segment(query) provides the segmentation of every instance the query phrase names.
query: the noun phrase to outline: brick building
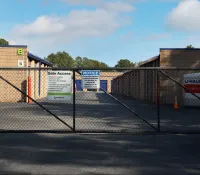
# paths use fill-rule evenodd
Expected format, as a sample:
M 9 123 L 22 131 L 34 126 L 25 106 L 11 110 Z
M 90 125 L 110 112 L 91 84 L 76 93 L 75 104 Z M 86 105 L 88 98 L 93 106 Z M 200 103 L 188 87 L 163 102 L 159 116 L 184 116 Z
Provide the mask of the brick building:
M 154 102 L 156 101 L 157 87 L 157 79 L 156 74 L 157 74 L 156 70 L 143 70 L 136 69 L 129 71 L 125 72 L 123 75 L 119 76 L 113 80 L 112 93 L 115 94 L 119 94 L 127 96 L 131 96 L 132 98 Z M 178 48 L 174 49 L 166 48 L 161 48 L 159 55 L 149 59 L 143 62 L 139 65 L 139 68 L 151 67 L 168 68 L 200 68 L 200 49 L 188 49 Z M 175 95 L 176 97 L 177 95 L 180 106 L 183 104 L 183 88 L 182 88 L 165 76 L 159 73 L 160 79 L 160 97 L 161 103 L 166 104 L 173 104 Z M 173 78 L 181 84 L 183 84 L 183 78 L 184 74 L 191 73 L 195 73 L 199 71 L 187 70 L 164 70 L 167 74 Z
M 28 83 L 27 85 L 28 76 L 31 76 L 32 86 L 32 97 L 37 98 L 35 99 L 40 98 L 44 97 L 44 96 L 46 89 L 43 84 L 46 81 L 41 81 L 46 78 L 46 75 L 44 71 L 35 70 L 17 69 L 9 69 L 12 68 L 24 68 L 33 67 L 37 68 L 44 67 L 51 67 L 54 65 L 53 64 L 39 57 L 34 55 L 29 52 L 27 46 L 21 45 L 14 45 L 2 46 L 1 44 L 0 49 L 0 75 L 15 86 L 24 92 L 27 93 L 27 89 Z M 0 98 L 0 102 L 16 102 L 25 101 L 28 99 L 27 98 L 4 81 L 0 78 L 0 92 L 1 90 Z
M 15 86 L 27 94 L 28 94 L 28 77 L 32 78 L 31 79 L 31 97 L 37 100 L 46 97 L 47 93 L 47 70 L 43 69 L 39 70 L 40 69 L 27 69 L 30 68 L 45 68 L 52 67 L 53 64 L 37 56 L 32 54 L 28 51 L 28 47 L 24 45 L 9 45 L 7 46 L 0 46 L 0 75 Z M 23 102 L 27 101 L 27 98 L 4 81 L 0 78 L 0 89 L 2 93 L 0 95 L 0 102 Z M 101 72 L 100 79 L 101 88 L 108 92 L 111 92 L 111 80 L 121 74 L 120 72 Z M 76 74 L 76 83 L 78 90 L 82 91 L 81 86 L 81 76 L 78 74 Z M 19 69 L 13 69 L 17 67 Z
M 112 72 L 106 71 L 106 72 L 99 70 L 101 71 L 100 74 L 100 88 L 108 92 L 109 94 L 111 91 L 111 83 L 113 79 L 122 74 L 121 72 Z M 82 91 L 81 84 L 81 76 L 82 75 L 76 74 L 76 83 L 78 91 Z

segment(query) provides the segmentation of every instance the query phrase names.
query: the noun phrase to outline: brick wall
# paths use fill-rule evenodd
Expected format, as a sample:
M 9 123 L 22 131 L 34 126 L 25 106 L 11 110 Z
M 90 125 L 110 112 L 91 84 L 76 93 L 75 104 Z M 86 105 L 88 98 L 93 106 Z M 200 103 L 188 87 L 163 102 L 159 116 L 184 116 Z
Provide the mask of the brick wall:
M 47 74 L 48 70 L 42 69 L 43 70 L 36 69 L 34 70 L 30 70 L 29 73 L 30 71 L 31 82 L 32 94 L 32 98 L 37 99 L 35 100 L 45 98 L 47 95 Z M 31 60 L 31 67 L 39 68 L 39 65 L 40 63 L 33 60 L 32 62 Z M 47 68 L 47 66 L 43 64 L 41 64 L 41 68 Z M 39 75 L 40 73 L 40 77 L 39 79 Z M 28 87 L 28 84 L 27 85 Z
M 126 96 L 129 96 L 135 99 L 148 101 L 155 102 L 156 94 L 156 71 L 154 70 L 138 70 L 134 69 L 134 70 L 126 72 L 121 76 L 116 77 L 113 81 L 112 93 L 114 94 L 118 94 Z
M 112 88 L 112 93 L 119 94 L 127 96 L 131 96 L 133 98 L 141 100 L 148 100 L 146 101 L 156 102 L 157 84 L 156 70 L 133 70 L 133 71 L 126 73 L 122 76 L 116 78 L 113 83 L 116 87 Z M 200 49 L 160 49 L 160 56 L 156 59 L 144 62 L 144 63 L 141 67 L 172 67 L 179 68 L 184 67 L 191 68 L 200 68 Z M 179 106 L 183 105 L 184 100 L 183 97 L 183 89 L 177 84 L 170 80 L 164 75 L 160 74 L 160 102 L 163 104 L 173 104 L 176 95 L 178 98 Z M 183 84 L 183 75 L 190 73 L 196 73 L 199 71 L 189 70 L 165 70 L 163 71 L 173 78 L 181 84 Z M 127 82 L 128 78 L 131 82 Z M 124 89 L 126 89 L 125 91 L 124 93 Z
M 28 65 L 27 48 L 19 48 L 15 47 L 17 48 L 9 47 L 0 47 L 0 67 L 17 67 L 18 65 L 18 60 L 24 60 L 24 66 L 27 67 Z M 18 55 L 17 52 L 18 49 L 23 49 L 22 55 Z
M 41 86 L 40 84 L 41 88 L 40 93 L 40 97 L 38 98 L 45 98 L 47 95 L 47 72 L 49 71 L 45 70 L 41 70 L 41 81 L 40 79 L 41 82 Z M 43 63 L 41 66 L 41 68 L 46 68 L 47 66 L 46 67 Z
M 39 70 L 35 70 L 17 69 L 16 70 L 10 69 L 1 69 L 0 71 L 0 75 L 3 77 L 18 88 L 27 94 L 28 94 L 28 76 L 32 77 L 31 78 L 31 88 L 32 90 L 31 97 L 35 99 L 38 99 L 46 97 L 47 91 L 47 70 L 41 70 L 41 77 L 40 82 L 39 81 Z M 23 48 L 17 47 L 11 47 L 7 46 L 9 47 L 0 47 L 0 67 L 10 67 L 14 68 L 18 67 L 18 60 L 24 60 L 24 66 L 25 68 L 32 67 L 39 68 L 39 62 L 35 60 L 29 60 L 28 57 L 28 49 L 24 47 Z M 16 90 L 4 81 L 0 79 L 0 91 L 2 92 L 0 95 L 0 102 L 17 102 L 21 101 L 26 102 L 29 100 L 26 96 L 22 95 L 22 93 Z M 17 49 L 22 49 L 22 55 L 18 55 L 17 51 L 19 50 Z M 48 67 L 42 63 L 41 67 L 43 68 Z M 40 83 L 40 95 L 39 92 L 39 83 Z
M 167 50 L 161 49 L 160 52 L 160 67 L 175 67 L 179 68 L 182 67 L 195 68 L 200 67 L 200 49 L 183 49 L 177 50 L 179 49 L 174 50 L 166 49 Z
M 0 47 L 0 67 L 17 67 L 18 65 L 18 60 L 24 60 L 24 66 L 26 67 L 28 64 L 27 52 L 27 48 L 22 48 L 23 50 L 22 55 L 18 55 L 16 51 L 20 48 L 4 47 Z M 0 75 L 21 90 L 26 93 L 27 91 L 27 75 L 28 77 L 27 71 L 21 70 L 15 70 L 3 69 L 5 70 L 0 70 Z M 26 101 L 26 97 L 5 82 L 6 81 L 0 80 L 0 102 L 13 102 Z
M 163 67 L 170 67 L 181 68 L 185 67 L 190 68 L 200 68 L 200 49 L 177 49 L 173 50 L 167 49 L 161 49 L 160 52 L 160 66 Z M 173 104 L 174 102 L 175 96 L 177 96 L 178 100 L 180 106 L 182 106 L 184 101 L 183 96 L 184 90 L 177 84 L 172 81 L 168 78 L 161 74 L 160 76 L 161 84 L 161 103 L 168 104 Z M 192 70 L 165 70 L 164 72 L 181 84 L 183 85 L 183 78 L 184 74 L 192 73 L 196 72 Z

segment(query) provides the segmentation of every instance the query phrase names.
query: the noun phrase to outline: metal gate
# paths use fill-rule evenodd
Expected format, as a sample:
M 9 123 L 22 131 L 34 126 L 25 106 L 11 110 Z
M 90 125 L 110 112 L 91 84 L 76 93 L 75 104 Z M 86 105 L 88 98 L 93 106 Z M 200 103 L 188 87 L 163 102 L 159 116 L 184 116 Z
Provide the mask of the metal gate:
M 79 91 L 75 93 L 75 120 L 76 124 L 75 124 L 77 132 L 100 132 L 100 133 L 104 132 L 109 133 L 109 132 L 118 133 L 140 133 L 153 132 L 157 131 L 157 122 L 152 124 L 143 118 L 140 114 L 133 108 L 136 107 L 136 101 L 133 99 L 126 96 L 116 94 L 112 94 L 114 89 L 113 84 L 111 87 L 111 82 L 119 77 L 123 75 L 124 70 L 116 69 L 109 69 L 107 70 L 102 70 L 100 77 L 100 82 L 106 82 L 103 87 L 101 84 L 99 91 Z M 77 75 L 75 81 L 82 80 L 81 73 L 82 69 L 75 69 Z M 155 113 L 154 119 L 156 119 L 156 115 Z M 128 87 L 124 86 L 124 88 L 125 89 Z M 130 104 L 126 104 L 127 101 Z
M 0 71 L 0 89 L 1 87 L 0 96 L 1 109 L 0 116 L 0 132 L 41 132 L 56 131 L 60 132 L 65 131 L 74 131 L 73 110 L 73 105 L 70 100 L 70 102 L 53 101 L 49 101 L 46 99 L 47 93 L 47 73 L 48 69 L 17 68 L 13 68 L 5 69 L 1 68 Z
M 81 82 L 82 78 L 81 73 L 82 69 L 70 68 L 72 69 L 48 68 L 0 68 L 0 106 L 1 110 L 0 115 L 0 132 L 61 132 L 116 133 L 132 133 L 171 132 L 181 133 L 200 132 L 199 107 L 193 108 L 185 108 L 181 101 L 184 90 L 199 100 L 199 95 L 194 93 L 182 85 L 182 78 L 185 73 L 196 73 L 200 70 L 188 69 L 179 70 L 177 69 L 145 68 L 128 69 L 112 68 L 101 70 L 100 80 L 108 83 L 96 91 L 90 91 L 79 88 L 77 92 L 76 82 Z M 47 74 L 49 70 L 62 70 L 71 71 L 73 88 L 72 99 L 65 101 L 54 100 L 54 101 L 47 100 Z M 175 95 L 178 99 L 179 109 L 173 109 Z

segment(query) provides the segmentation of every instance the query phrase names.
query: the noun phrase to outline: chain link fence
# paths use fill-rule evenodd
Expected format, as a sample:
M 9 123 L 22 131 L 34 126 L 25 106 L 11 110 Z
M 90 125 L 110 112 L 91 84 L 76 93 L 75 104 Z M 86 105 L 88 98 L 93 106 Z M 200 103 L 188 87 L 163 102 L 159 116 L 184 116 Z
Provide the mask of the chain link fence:
M 19 131 L 24 132 L 49 132 L 99 132 L 132 133 L 145 133 L 161 131 L 162 132 L 200 132 L 200 120 L 199 116 L 200 108 L 200 70 L 194 69 L 173 69 L 149 68 L 123 69 L 112 68 L 100 70 L 100 88 L 96 89 L 82 89 L 82 77 L 81 73 L 82 69 L 37 68 L 24 68 L 20 69 L 14 68 L 7 69 L 3 67 L 0 71 L 0 87 L 1 91 L 0 96 L 1 109 L 0 118 L 0 132 L 15 132 Z M 48 71 L 53 70 L 70 71 L 72 88 L 71 97 L 67 100 L 60 100 L 56 99 L 52 100 L 47 100 L 48 88 Z
M 111 69 L 113 70 L 107 70 L 101 71 L 100 78 L 100 88 L 95 90 L 96 89 L 82 89 L 78 86 L 78 91 L 76 94 L 76 131 L 84 131 L 89 132 L 87 131 L 102 132 L 141 132 L 154 131 L 155 129 L 143 120 L 133 107 L 136 105 L 132 97 L 128 95 L 129 88 L 131 88 L 130 84 L 131 80 L 131 77 L 124 81 L 119 85 L 119 90 L 120 88 L 123 94 L 115 93 L 115 87 L 116 89 L 115 80 L 124 75 L 124 70 Z M 80 74 L 76 77 L 76 81 L 83 81 Z M 80 70 L 76 72 L 82 72 Z
M 55 100 L 53 101 L 49 101 L 46 99 L 47 95 L 47 69 L 0 69 L 0 85 L 1 89 L 0 98 L 1 107 L 0 120 L 0 130 L 3 131 L 48 131 L 52 130 L 61 131 L 71 131 L 72 125 L 72 101 L 59 101 Z M 28 98 L 28 95 L 32 99 Z M 30 99 L 31 103 L 28 103 Z M 30 82 L 28 81 L 30 77 Z
M 196 70 L 188 69 L 176 69 L 174 70 L 162 70 L 159 72 L 160 84 L 160 107 L 161 131 L 166 132 L 178 132 L 182 133 L 187 132 L 185 133 L 192 132 L 200 132 L 200 120 L 199 116 L 200 110 L 200 69 L 194 69 Z

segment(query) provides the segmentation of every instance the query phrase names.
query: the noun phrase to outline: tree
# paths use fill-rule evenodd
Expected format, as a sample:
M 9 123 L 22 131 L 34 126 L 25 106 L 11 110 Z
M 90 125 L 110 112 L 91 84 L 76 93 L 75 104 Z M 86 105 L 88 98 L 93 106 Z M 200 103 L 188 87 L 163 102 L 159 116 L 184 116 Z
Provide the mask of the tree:
M 65 52 L 57 52 L 56 54 L 52 53 L 46 58 L 43 58 L 46 60 L 53 63 L 55 67 L 69 67 L 92 68 L 100 68 L 98 69 L 104 68 L 108 68 L 108 65 L 102 62 L 96 61 L 98 60 L 93 60 L 86 57 L 83 57 L 83 58 L 79 56 L 76 57 L 75 60 L 67 53 Z
M 189 45 L 185 48 L 195 48 L 191 45 Z
M 137 67 L 144 61 L 140 61 L 135 63 L 135 67 Z
M 83 57 L 82 62 L 82 67 L 85 68 L 100 68 L 98 69 L 104 68 L 108 68 L 108 65 L 102 62 L 96 61 L 98 60 L 93 60 L 86 57 Z
M 83 61 L 82 57 L 78 56 L 75 58 L 75 66 L 78 67 L 83 67 Z
M 110 67 L 106 64 L 102 62 L 100 62 L 100 66 L 99 64 L 100 68 L 106 68 Z
M 82 67 L 87 68 L 92 67 L 92 62 L 90 61 L 91 60 L 86 57 L 83 57 L 82 62 Z
M 127 68 L 131 68 L 135 67 L 135 63 L 134 63 L 127 59 L 122 59 L 120 60 L 119 60 L 117 64 L 114 66 L 117 68 L 124 68 L 122 67 Z
M 9 42 L 2 38 L 0 38 L 0 45 L 9 45 Z
M 75 62 L 74 60 L 68 53 L 64 52 L 58 52 L 55 54 L 53 53 L 47 56 L 49 57 L 45 58 L 48 62 L 49 61 L 54 64 L 55 67 L 74 67 Z

